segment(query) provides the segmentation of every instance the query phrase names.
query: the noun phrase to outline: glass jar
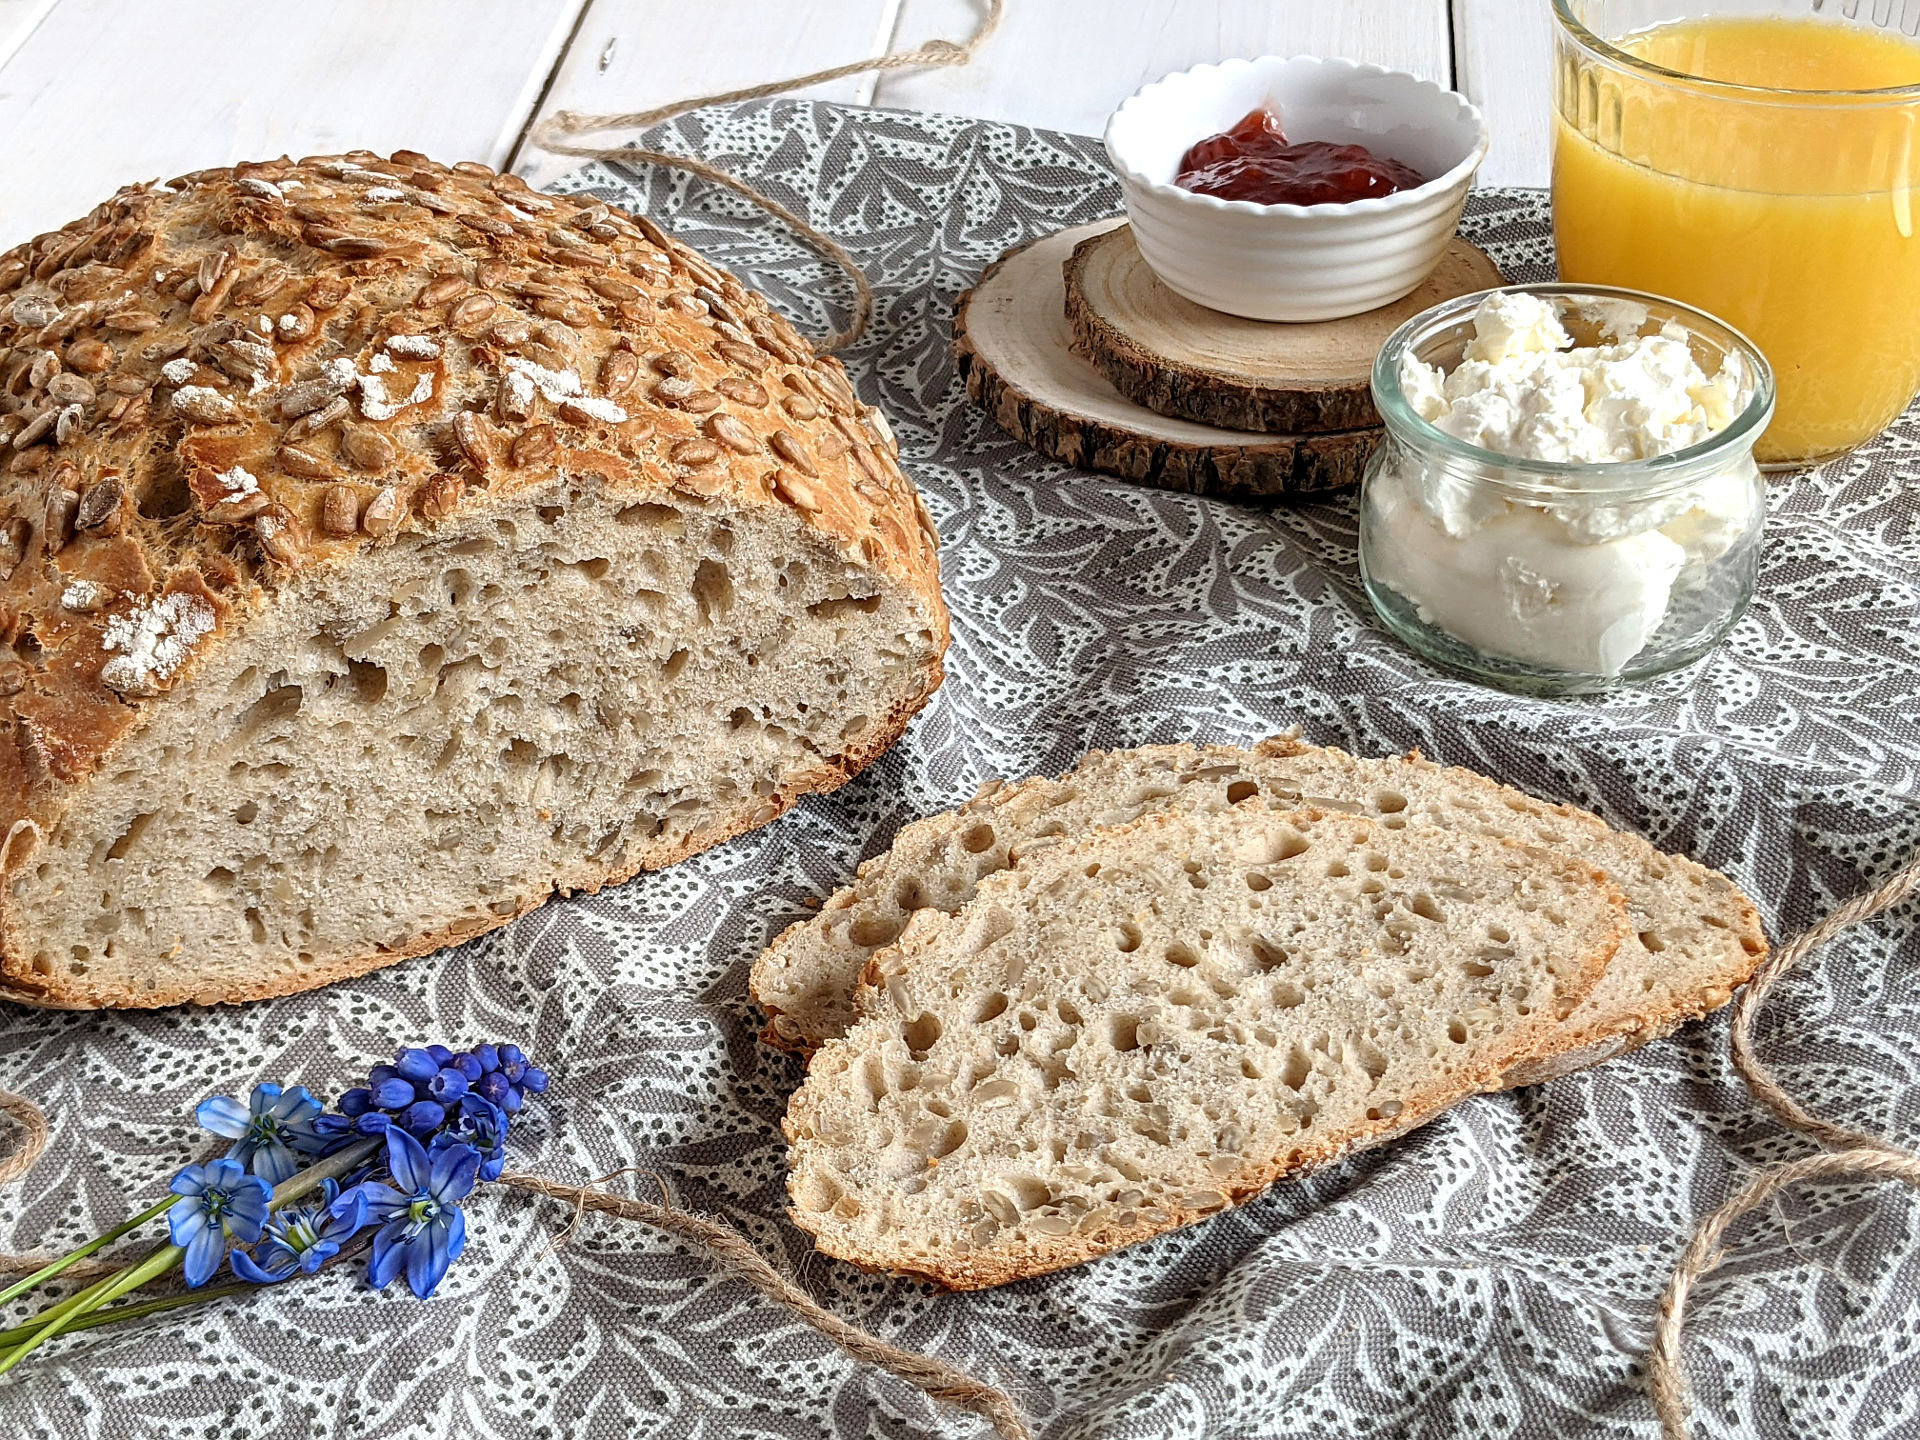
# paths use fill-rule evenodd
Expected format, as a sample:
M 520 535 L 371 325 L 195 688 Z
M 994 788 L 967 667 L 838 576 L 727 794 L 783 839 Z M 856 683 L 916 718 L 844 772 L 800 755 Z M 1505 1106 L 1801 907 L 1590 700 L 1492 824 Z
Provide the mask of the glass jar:
M 1752 338 L 1773 362 L 1779 388 L 1777 413 L 1756 454 L 1770 468 L 1813 463 L 1848 450 L 1887 427 L 1920 388 L 1920 227 L 1913 187 L 1920 169 L 1920 4 L 1821 0 L 1557 0 L 1553 212 L 1561 280 L 1623 286 L 1670 296 L 1720 316 Z
M 1557 284 L 1509 287 L 1547 300 L 1577 347 L 1614 343 L 1678 326 L 1700 370 L 1714 377 L 1731 354 L 1751 377 L 1732 422 L 1696 445 L 1642 460 L 1584 463 L 1513 458 L 1461 440 L 1423 419 L 1404 390 L 1404 363 L 1409 357 L 1450 374 L 1463 358 L 1484 293 L 1447 301 L 1406 322 L 1384 344 L 1372 371 L 1372 395 L 1387 432 L 1363 479 L 1359 533 L 1360 568 L 1371 604 L 1387 629 L 1429 661 L 1492 685 L 1533 694 L 1587 694 L 1691 665 L 1723 639 L 1750 603 L 1757 579 L 1765 508 L 1764 485 L 1752 451 L 1773 410 L 1773 380 L 1764 356 L 1737 331 L 1687 306 L 1634 291 Z

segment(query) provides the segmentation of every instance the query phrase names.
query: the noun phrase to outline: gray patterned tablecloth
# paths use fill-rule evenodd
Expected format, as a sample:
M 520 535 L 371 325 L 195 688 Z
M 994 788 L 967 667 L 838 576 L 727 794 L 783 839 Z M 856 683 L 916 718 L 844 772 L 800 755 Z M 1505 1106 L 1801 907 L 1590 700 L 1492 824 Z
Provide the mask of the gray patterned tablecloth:
M 837 886 L 906 819 L 955 803 L 985 777 L 1060 769 L 1090 748 L 1190 738 L 1245 741 L 1297 722 L 1311 738 L 1378 753 L 1411 746 L 1583 806 L 1734 873 L 1780 933 L 1798 928 L 1920 847 L 1920 418 L 1821 472 L 1774 485 L 1760 599 L 1716 656 L 1693 671 L 1604 700 L 1549 702 L 1503 696 L 1437 675 L 1373 627 L 1356 575 L 1351 498 L 1266 510 L 1132 487 L 1035 458 L 966 404 L 947 349 L 953 298 L 1005 248 L 1118 207 L 1095 141 L 988 123 L 780 101 L 682 119 L 658 137 L 746 175 L 844 240 L 876 283 L 878 315 L 847 363 L 863 395 L 886 408 L 939 526 L 954 635 L 947 684 L 893 752 L 848 788 L 677 868 L 534 914 L 496 935 L 320 992 L 239 1009 L 64 1016 L 0 1006 L 0 1085 L 33 1096 L 55 1119 L 51 1150 L 25 1183 L 0 1194 L 0 1247 L 41 1250 L 91 1233 L 201 1147 L 186 1118 L 201 1096 L 277 1077 L 331 1092 L 401 1040 L 521 1038 L 559 1077 L 543 1119 L 519 1130 L 518 1163 L 566 1179 L 644 1166 L 684 1205 L 726 1216 L 850 1320 L 993 1377 L 1017 1397 L 1049 1438 L 1655 1436 L 1641 1371 L 1657 1294 L 1689 1228 L 1759 1164 L 1807 1152 L 1752 1105 L 1726 1061 L 1724 1018 L 1552 1086 L 1472 1100 L 1416 1134 L 1199 1226 L 1072 1271 L 978 1295 L 946 1296 L 816 1259 L 784 1215 L 779 1117 L 798 1064 L 757 1044 L 746 967 L 767 938 Z M 983 1426 L 851 1361 L 675 1241 L 591 1218 L 556 1252 L 561 1206 L 492 1193 L 474 1203 L 469 1251 L 431 1303 L 369 1292 L 352 1272 L 60 1344 L 0 1388 L 0 1436 L 653 1437 L 979 1436 Z M 1914 1198 L 1896 1186 L 1832 1185 L 1796 1193 L 1743 1227 L 1737 1257 L 1699 1293 L 1689 1350 L 1703 1436 L 1920 1435 L 1920 1250 Z M 1777 991 L 1759 1045 L 1787 1083 L 1829 1117 L 1920 1145 L 1920 916 L 1912 904 L 1830 949 Z M 819 332 L 849 304 L 845 281 L 735 197 L 677 175 L 592 168 L 569 182 L 656 216 Z M 1551 264 L 1540 192 L 1481 191 L 1465 224 L 1515 278 L 1542 278 Z

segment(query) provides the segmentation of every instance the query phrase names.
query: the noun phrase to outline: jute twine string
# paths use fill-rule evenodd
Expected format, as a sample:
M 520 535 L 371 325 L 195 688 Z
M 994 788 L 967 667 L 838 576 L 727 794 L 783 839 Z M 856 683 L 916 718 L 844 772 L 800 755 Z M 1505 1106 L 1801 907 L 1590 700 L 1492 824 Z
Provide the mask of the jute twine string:
M 706 106 L 781 95 L 789 91 L 865 73 L 960 66 L 969 63 L 997 29 L 1003 17 L 1005 0 L 985 0 L 984 14 L 974 33 L 962 43 L 936 39 L 910 51 L 890 53 L 756 86 L 692 97 L 644 111 L 595 114 L 561 110 L 532 128 L 528 141 L 549 153 L 624 165 L 652 164 L 688 172 L 737 193 L 773 215 L 833 261 L 847 275 L 857 293 L 854 315 L 846 326 L 814 342 L 818 350 L 832 352 L 852 344 L 867 330 L 875 300 L 870 283 L 853 256 L 836 240 L 755 187 L 700 159 L 658 150 L 599 146 L 569 142 L 562 137 L 605 130 L 642 129 L 688 111 Z
M 1853 898 L 1772 954 L 1743 989 L 1732 1011 L 1730 1046 L 1735 1067 L 1756 1098 L 1784 1124 L 1828 1148 L 1828 1152 L 1762 1169 L 1741 1191 L 1701 1222 L 1670 1278 L 1659 1307 L 1649 1362 L 1648 1386 L 1666 1440 L 1689 1440 L 1687 1384 L 1681 1347 L 1686 1306 L 1696 1284 L 1723 1261 L 1722 1237 L 1739 1218 L 1767 1202 L 1783 1188 L 1803 1181 L 1848 1178 L 1900 1181 L 1920 1190 L 1920 1158 L 1883 1139 L 1820 1120 L 1788 1095 L 1753 1051 L 1751 1027 L 1772 986 L 1805 957 L 1850 928 L 1884 912 L 1920 890 L 1920 857 L 1916 857 L 1872 891 Z
M 612 1194 L 593 1186 L 566 1185 L 537 1175 L 509 1172 L 499 1177 L 503 1184 L 570 1203 L 576 1210 L 604 1214 L 665 1230 L 690 1241 L 767 1298 L 803 1319 L 853 1358 L 883 1369 L 934 1398 L 983 1416 L 1005 1440 L 1032 1440 L 1032 1432 L 1010 1397 L 1001 1390 L 931 1356 L 908 1350 L 866 1333 L 827 1310 L 759 1254 L 745 1238 L 724 1223 L 693 1213 Z

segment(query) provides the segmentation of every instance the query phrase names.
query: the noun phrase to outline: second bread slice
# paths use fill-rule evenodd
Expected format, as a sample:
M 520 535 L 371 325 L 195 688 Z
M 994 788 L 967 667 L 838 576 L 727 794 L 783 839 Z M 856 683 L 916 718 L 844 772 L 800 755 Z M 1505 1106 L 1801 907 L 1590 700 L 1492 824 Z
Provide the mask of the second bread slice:
M 1727 878 L 1686 858 L 1664 854 L 1638 836 L 1613 830 L 1590 812 L 1539 800 L 1466 769 L 1442 767 L 1415 756 L 1368 759 L 1279 737 L 1248 749 L 1172 745 L 1093 754 L 1058 780 L 1039 778 L 988 789 L 958 811 L 914 822 L 901 831 L 889 853 L 863 864 L 857 882 L 829 899 L 818 916 L 790 927 L 753 967 L 753 993 L 772 1012 L 769 1039 L 808 1049 L 851 1024 L 855 988 L 869 955 L 895 938 L 914 912 L 927 907 L 953 912 L 970 900 L 977 885 L 1039 839 L 1121 824 L 1155 812 L 1211 813 L 1239 803 L 1288 810 L 1307 806 L 1356 812 L 1390 825 L 1433 825 L 1553 848 L 1601 866 L 1626 895 L 1634 925 L 1600 988 L 1560 1030 L 1547 1052 L 1515 1067 L 1500 1084 L 1532 1084 L 1601 1060 L 1658 1036 L 1725 1003 L 1767 952 L 1755 907 Z
M 1251 1196 L 1270 1183 L 1419 1124 L 1538 1049 L 1595 985 L 1627 929 L 1623 898 L 1597 868 L 1576 859 L 1487 837 L 1424 827 L 1389 828 L 1354 815 L 1241 806 L 1209 814 L 1166 813 L 1051 844 L 987 879 L 958 915 L 922 908 L 895 946 L 873 957 L 853 1030 L 820 1049 L 787 1114 L 794 1218 L 826 1252 L 863 1265 L 924 1276 L 953 1288 L 977 1288 L 1045 1272 L 1188 1223 Z

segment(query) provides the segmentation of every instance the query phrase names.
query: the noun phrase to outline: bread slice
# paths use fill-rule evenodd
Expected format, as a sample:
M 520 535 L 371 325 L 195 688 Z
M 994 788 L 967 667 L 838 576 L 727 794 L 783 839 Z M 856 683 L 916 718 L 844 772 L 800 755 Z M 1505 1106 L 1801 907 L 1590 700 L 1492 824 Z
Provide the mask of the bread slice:
M 1013 868 L 988 877 L 957 916 L 923 907 L 894 946 L 873 957 L 856 1025 L 818 1052 L 786 1115 L 793 1217 L 830 1255 L 960 1289 L 990 1286 L 1056 1269 L 1199 1219 L 1290 1176 L 1417 1125 L 1538 1049 L 1596 983 L 1627 928 L 1623 898 L 1596 867 L 1569 856 L 1489 837 L 1313 810 L 1286 813 L 1245 805 L 1202 813 L 1170 812 L 1029 847 Z
M 947 635 L 933 528 L 878 415 L 767 303 L 652 226 L 589 197 L 542 196 L 482 166 L 362 153 L 225 168 L 124 190 L 76 224 L 0 255 L 0 551 L 0 998 L 57 1006 L 145 1006 L 249 999 L 307 988 L 469 937 L 561 894 L 661 866 L 773 819 L 804 794 L 838 786 L 888 747 L 938 684 Z
M 1604 867 L 1627 896 L 1634 927 L 1599 988 L 1558 1031 L 1549 1053 L 1516 1066 L 1504 1083 L 1531 1084 L 1633 1048 L 1723 1004 L 1766 955 L 1764 935 L 1755 907 L 1725 877 L 1690 860 L 1663 854 L 1637 836 L 1612 830 L 1589 812 L 1542 801 L 1465 769 L 1440 767 L 1417 756 L 1365 759 L 1282 736 L 1248 749 L 1175 745 L 1094 754 L 1059 779 L 988 785 L 966 807 L 903 827 L 890 851 L 864 864 L 855 884 L 836 893 L 816 916 L 788 928 L 763 954 L 753 969 L 753 993 L 772 1014 L 767 1036 L 776 1043 L 807 1049 L 845 1031 L 854 1016 L 854 991 L 870 954 L 896 938 L 914 912 L 927 906 L 950 913 L 967 904 L 979 884 L 1037 837 L 1078 834 L 1162 811 L 1206 814 L 1246 801 L 1286 809 L 1305 804 L 1375 816 L 1385 825 L 1431 824 L 1561 849 Z

